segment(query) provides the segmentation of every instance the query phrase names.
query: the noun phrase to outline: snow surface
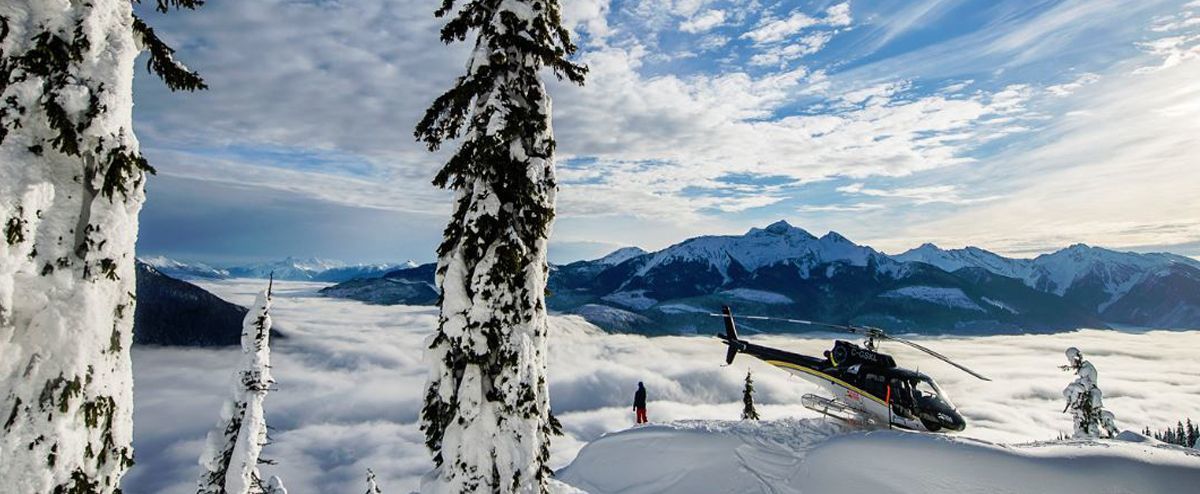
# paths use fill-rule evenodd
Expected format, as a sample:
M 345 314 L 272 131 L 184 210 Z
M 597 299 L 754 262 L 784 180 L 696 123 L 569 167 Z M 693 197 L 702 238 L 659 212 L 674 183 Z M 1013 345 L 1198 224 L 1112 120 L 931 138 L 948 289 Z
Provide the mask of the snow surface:
M 957 288 L 922 286 L 909 286 L 887 291 L 878 296 L 885 298 L 906 298 L 924 301 L 948 307 L 985 312 L 985 310 L 968 297 L 961 289 Z
M 646 310 L 656 305 L 658 301 L 645 295 L 646 290 L 631 290 L 616 292 L 602 297 L 602 300 L 610 302 L 637 310 Z
M 1193 491 L 1200 482 L 1200 452 L 1148 442 L 1102 441 L 1075 441 L 1004 445 L 960 437 L 884 430 L 848 433 L 826 419 L 787 419 L 775 421 L 691 421 L 645 426 L 607 435 L 584 447 L 574 462 L 557 473 L 560 480 L 592 493 L 637 493 L 686 494 L 704 492 L 775 493 L 893 493 L 936 494 L 1045 492 L 1064 493 L 1177 493 Z
M 789 304 L 794 303 L 792 299 L 784 295 L 773 292 L 744 288 L 736 288 L 738 289 L 724 290 L 721 294 L 744 300 L 758 302 L 768 304 Z
M 1019 314 L 1020 312 L 1016 309 L 1005 303 L 1003 301 L 992 299 L 988 297 L 982 297 L 981 300 L 989 304 L 1013 314 Z
M 294 492 L 362 493 L 366 468 L 373 468 L 387 492 L 412 492 L 432 465 L 416 423 L 427 369 L 420 359 L 425 338 L 436 324 L 436 311 L 430 307 L 380 306 L 318 296 L 319 282 L 276 282 L 272 310 L 273 322 L 290 336 L 272 343 L 272 372 L 279 383 L 264 404 L 273 440 L 262 453 L 279 464 L 261 466 L 264 477 L 280 475 Z M 1003 443 L 1020 443 L 1052 439 L 1074 428 L 1060 391 L 1075 377 L 1060 370 L 1064 348 L 1077 345 L 1103 373 L 1104 406 L 1113 412 L 1121 429 L 1159 428 L 1185 417 L 1200 417 L 1200 360 L 1193 354 L 1200 345 L 1200 331 L 1153 331 L 1134 333 L 1091 330 L 1049 335 L 922 338 L 916 340 L 995 380 L 985 384 L 902 345 L 882 345 L 898 361 L 935 377 L 969 421 L 967 431 L 954 435 Z M 655 337 L 605 333 L 575 316 L 551 317 L 548 360 L 552 406 L 567 435 L 554 438 L 552 468 L 566 467 L 583 446 L 605 434 L 627 429 L 634 423 L 630 405 L 638 380 L 648 387 L 650 420 L 659 422 L 695 419 L 734 419 L 740 415 L 743 381 L 747 368 L 754 371 L 757 409 L 766 420 L 814 417 L 800 402 L 802 395 L 818 391 L 815 386 L 752 359 L 738 357 L 733 366 L 724 367 L 724 348 L 710 337 Z M 241 356 L 240 349 L 133 348 L 137 462 L 123 484 L 126 494 L 195 494 L 196 459 L 213 419 L 229 392 L 225 377 Z M 812 355 L 828 349 L 833 335 L 751 336 L 758 343 Z M 251 305 L 262 282 L 243 280 L 200 281 L 203 288 L 240 305 Z

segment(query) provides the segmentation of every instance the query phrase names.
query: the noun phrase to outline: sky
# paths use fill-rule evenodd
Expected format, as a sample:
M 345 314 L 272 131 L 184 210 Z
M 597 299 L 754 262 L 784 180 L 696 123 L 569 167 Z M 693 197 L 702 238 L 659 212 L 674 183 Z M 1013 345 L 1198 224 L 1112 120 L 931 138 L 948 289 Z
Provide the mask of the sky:
M 272 374 L 277 381 L 264 403 L 270 438 L 262 453 L 277 464 L 261 466 L 265 476 L 279 475 L 293 492 L 363 492 L 366 468 L 376 471 L 384 492 L 414 492 L 432 464 L 417 423 L 428 366 L 421 354 L 438 317 L 436 307 L 370 305 L 316 295 L 315 283 L 275 282 L 272 322 L 288 338 L 271 340 Z M 1086 330 L 1053 334 L 970 337 L 920 337 L 919 342 L 992 379 L 985 383 L 904 345 L 885 343 L 882 348 L 901 364 L 934 377 L 968 421 L 968 429 L 953 435 L 1008 444 L 1050 440 L 1073 428 L 1061 392 L 1075 377 L 1057 367 L 1066 363 L 1064 349 L 1077 345 L 1098 371 L 1104 402 L 1122 430 L 1162 429 L 1187 418 L 1200 419 L 1200 360 L 1193 355 L 1200 340 L 1198 331 L 1129 332 Z M 742 409 L 743 378 L 753 371 L 756 407 L 765 420 L 817 416 L 800 404 L 805 393 L 823 393 L 817 386 L 742 354 L 729 367 L 724 365 L 725 348 L 715 338 L 674 336 L 656 337 L 606 333 L 576 316 L 551 316 L 547 358 L 551 405 L 566 434 L 552 439 L 552 468 L 565 467 L 586 443 L 633 425 L 631 404 L 637 381 L 646 383 L 649 420 L 658 423 L 690 419 L 737 420 Z M 127 494 L 194 494 L 205 435 L 217 425 L 222 401 L 230 396 L 239 349 L 135 346 L 132 353 L 134 378 L 134 444 L 137 462 L 121 484 Z M 813 356 L 830 347 L 833 335 L 752 336 L 753 342 Z M 233 303 L 249 305 L 266 280 L 199 282 L 204 288 Z
M 830 230 L 892 254 L 929 241 L 948 248 L 972 245 L 1023 258 L 1081 242 L 1118 249 L 1200 254 L 1200 0 L 973 1 L 957 0 L 870 1 L 570 0 L 563 2 L 565 21 L 581 48 L 575 57 L 591 69 L 583 88 L 546 77 L 552 94 L 560 187 L 551 262 L 597 257 L 620 246 L 634 245 L 653 250 L 702 234 L 736 234 L 783 218 L 818 235 Z M 429 153 L 411 134 L 424 109 L 463 72 L 469 46 L 438 41 L 437 2 L 412 0 L 209 0 L 202 9 L 161 15 L 142 5 L 141 14 L 178 50 L 176 56 L 205 77 L 209 91 L 173 94 L 142 71 L 135 81 L 135 127 L 144 152 L 160 173 L 149 182 L 138 253 L 220 263 L 312 255 L 352 262 L 433 261 L 452 196 L 429 183 L 448 152 Z

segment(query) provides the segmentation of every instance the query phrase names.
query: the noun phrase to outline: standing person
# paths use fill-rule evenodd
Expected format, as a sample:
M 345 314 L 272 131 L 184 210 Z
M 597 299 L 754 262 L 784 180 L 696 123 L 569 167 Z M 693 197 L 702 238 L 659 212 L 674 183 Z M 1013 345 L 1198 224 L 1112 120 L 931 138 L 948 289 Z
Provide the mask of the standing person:
M 639 382 L 637 391 L 635 392 L 634 405 L 634 409 L 636 413 L 636 424 L 648 423 L 646 408 L 646 391 L 642 382 Z

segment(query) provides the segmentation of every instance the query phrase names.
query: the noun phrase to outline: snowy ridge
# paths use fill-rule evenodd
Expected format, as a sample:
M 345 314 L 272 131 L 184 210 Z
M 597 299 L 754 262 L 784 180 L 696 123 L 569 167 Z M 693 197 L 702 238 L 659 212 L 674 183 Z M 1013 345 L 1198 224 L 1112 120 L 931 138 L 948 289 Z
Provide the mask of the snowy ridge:
M 812 267 L 822 263 L 841 262 L 856 266 L 865 266 L 873 259 L 884 264 L 895 264 L 890 259 L 871 248 L 855 244 L 835 232 L 831 232 L 819 238 L 784 221 L 779 221 L 764 228 L 753 228 L 742 236 L 702 236 L 685 241 L 652 254 L 648 261 L 637 271 L 637 276 L 643 276 L 659 266 L 679 261 L 698 261 L 713 267 L 727 279 L 730 266 L 733 262 L 750 271 L 784 262 L 793 263 L 807 277 Z
M 948 307 L 985 312 L 985 310 L 976 303 L 959 288 L 934 287 L 930 286 L 909 286 L 887 291 L 878 296 L 885 298 L 905 298 L 923 301 Z
M 345 266 L 343 262 L 316 258 L 301 259 L 289 256 L 283 260 L 257 263 L 229 268 L 230 274 L 235 277 L 267 279 L 273 273 L 278 279 L 297 280 L 309 280 L 314 279 L 316 275 L 324 271 Z
M 555 475 L 559 480 L 591 493 L 684 493 L 707 492 L 776 493 L 852 493 L 875 492 L 936 494 L 941 493 L 1044 492 L 1077 493 L 1114 492 L 1169 493 L 1192 491 L 1200 480 L 1200 453 L 1158 443 L 1130 432 L 1123 435 L 1143 442 L 1114 440 L 1050 442 L 1018 445 L 1005 445 L 947 435 L 934 435 L 885 430 L 849 433 L 829 421 L 818 419 L 787 419 L 776 421 L 690 421 L 651 425 L 610 434 L 585 446 L 574 461 Z
M 155 268 L 166 275 L 178 278 L 183 277 L 208 278 L 217 279 L 228 278 L 230 275 L 228 270 L 213 267 L 203 263 L 187 263 L 161 256 L 152 256 L 154 257 L 138 258 L 138 261 Z
M 648 252 L 638 247 L 635 246 L 631 247 L 624 247 L 616 250 L 599 259 L 593 261 L 601 264 L 613 266 L 620 264 L 630 259 L 646 254 Z
M 982 268 L 997 275 L 1019 279 L 1027 285 L 1038 290 L 1063 296 L 1079 283 L 1089 278 L 1098 280 L 1107 296 L 1107 300 L 1100 302 L 1096 309 L 1102 312 L 1140 283 L 1154 276 L 1163 276 L 1171 267 L 1184 266 L 1200 269 L 1200 261 L 1168 253 L 1143 253 L 1121 252 L 1079 244 L 1031 259 L 1017 259 L 1007 258 L 976 247 L 968 247 L 961 249 L 942 249 L 929 242 L 918 247 L 892 257 L 897 261 L 927 263 L 949 272 L 967 267 Z
M 1026 261 L 1006 258 L 980 248 L 970 246 L 960 249 L 942 249 L 931 243 L 925 243 L 918 247 L 891 257 L 899 262 L 921 262 L 933 265 L 948 272 L 952 272 L 965 267 L 980 267 L 998 275 L 1020 279 L 1024 279 L 1030 276 L 1032 268 Z

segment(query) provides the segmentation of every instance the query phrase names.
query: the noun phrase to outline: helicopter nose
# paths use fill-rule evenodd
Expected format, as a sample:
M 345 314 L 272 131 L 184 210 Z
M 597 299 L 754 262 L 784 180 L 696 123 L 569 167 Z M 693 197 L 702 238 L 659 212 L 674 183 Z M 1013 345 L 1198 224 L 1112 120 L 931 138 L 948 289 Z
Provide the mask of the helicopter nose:
M 956 431 L 961 431 L 965 429 L 966 425 L 966 421 L 961 415 L 956 412 L 949 413 L 950 422 L 946 424 L 946 428 Z

